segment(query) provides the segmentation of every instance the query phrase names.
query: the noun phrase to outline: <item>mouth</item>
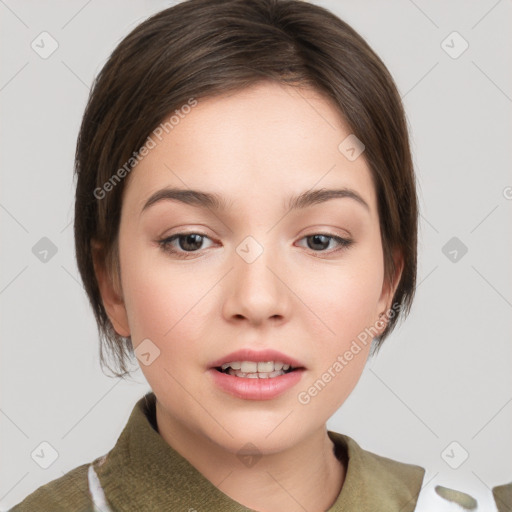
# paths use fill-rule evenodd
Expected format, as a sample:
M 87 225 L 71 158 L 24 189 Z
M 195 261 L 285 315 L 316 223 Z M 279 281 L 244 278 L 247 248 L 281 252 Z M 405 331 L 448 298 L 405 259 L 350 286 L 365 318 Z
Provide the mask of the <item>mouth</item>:
M 299 384 L 302 379 L 306 369 L 301 362 L 282 353 L 271 349 L 257 351 L 250 349 L 241 349 L 211 363 L 208 372 L 212 379 L 212 383 L 220 390 L 239 399 L 260 401 L 276 399 Z
M 223 363 L 222 365 L 214 367 L 215 370 L 222 373 L 241 378 L 256 379 L 272 379 L 304 368 L 299 366 L 295 367 L 287 363 L 280 361 L 262 361 L 258 362 L 254 361 L 234 361 Z

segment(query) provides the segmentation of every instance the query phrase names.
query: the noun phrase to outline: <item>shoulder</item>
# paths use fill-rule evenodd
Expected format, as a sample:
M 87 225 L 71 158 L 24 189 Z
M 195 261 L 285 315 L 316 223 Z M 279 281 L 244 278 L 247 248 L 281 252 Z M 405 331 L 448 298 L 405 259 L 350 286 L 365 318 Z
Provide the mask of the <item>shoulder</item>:
M 27 496 L 23 501 L 11 508 L 8 512 L 33 512 L 37 510 L 39 512 L 68 512 L 72 510 L 75 512 L 93 512 L 94 510 L 89 490 L 88 477 L 88 468 L 91 464 L 87 463 L 77 467 L 62 476 L 43 485 Z
M 400 510 L 404 512 L 410 512 L 414 510 L 415 503 L 423 481 L 425 470 L 419 466 L 391 459 L 361 448 L 357 442 L 345 435 L 329 431 L 329 436 L 336 446 L 345 451 L 347 459 L 345 479 L 339 500 L 339 510 L 350 509 L 357 507 L 362 510 L 379 510 L 379 512 L 388 512 Z
M 425 471 L 421 466 L 409 463 L 398 461 L 361 448 L 353 439 L 346 436 L 345 437 L 352 453 L 356 453 L 361 462 L 361 465 L 371 471 L 380 474 L 387 479 L 408 482 L 412 481 L 416 482 L 423 479 Z
M 363 449 L 352 438 L 329 430 L 329 435 L 341 455 L 343 451 L 348 458 L 345 486 L 349 487 L 344 494 L 349 505 L 365 503 L 360 509 L 385 511 L 444 512 L 458 512 L 462 510 L 470 510 L 474 512 L 512 512 L 512 482 L 490 488 L 481 482 L 449 474 L 437 472 L 433 475 L 420 466 L 394 460 Z
M 424 468 L 413 464 L 398 461 L 363 449 L 355 440 L 348 436 L 335 432 L 329 431 L 329 435 L 336 445 L 343 445 L 350 460 L 350 464 L 352 471 L 357 470 L 358 477 L 364 479 L 371 479 L 380 478 L 388 484 L 401 482 L 407 486 L 415 489 L 423 479 L 425 472 Z

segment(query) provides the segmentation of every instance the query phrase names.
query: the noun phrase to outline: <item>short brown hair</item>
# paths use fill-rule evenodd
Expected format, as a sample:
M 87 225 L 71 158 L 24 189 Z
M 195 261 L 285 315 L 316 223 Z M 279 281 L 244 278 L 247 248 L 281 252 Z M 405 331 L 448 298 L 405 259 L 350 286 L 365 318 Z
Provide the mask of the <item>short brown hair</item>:
M 129 372 L 126 364 L 133 351 L 130 337 L 124 338 L 116 333 L 104 308 L 94 270 L 91 239 L 98 240 L 103 246 L 102 260 L 115 283 L 120 283 L 118 236 L 123 192 L 127 179 L 122 179 L 100 198 L 97 192 L 122 167 L 131 169 L 136 163 L 135 156 L 153 130 L 175 110 L 192 98 L 206 98 L 241 89 L 262 80 L 273 80 L 284 84 L 311 87 L 332 100 L 352 132 L 365 146 L 364 157 L 370 168 L 377 195 L 386 278 L 390 283 L 395 275 L 394 248 L 402 251 L 404 267 L 392 303 L 400 306 L 399 314 L 391 317 L 383 334 L 374 340 L 377 349 L 394 327 L 399 317 L 409 313 L 415 289 L 417 258 L 417 196 L 405 114 L 395 83 L 384 64 L 360 35 L 346 23 L 324 8 L 299 0 L 188 0 L 153 15 L 138 26 L 119 43 L 94 81 L 82 121 L 76 148 L 75 171 L 77 179 L 74 228 L 76 253 L 78 268 L 95 315 L 100 337 L 100 359 L 116 376 L 123 377 Z M 105 347 L 119 371 L 107 365 Z

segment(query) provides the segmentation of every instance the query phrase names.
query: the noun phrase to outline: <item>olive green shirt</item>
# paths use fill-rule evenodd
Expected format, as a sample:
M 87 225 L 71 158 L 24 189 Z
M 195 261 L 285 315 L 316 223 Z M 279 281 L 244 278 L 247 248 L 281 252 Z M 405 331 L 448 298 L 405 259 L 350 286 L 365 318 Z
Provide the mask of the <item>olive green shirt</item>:
M 62 476 L 40 487 L 13 508 L 11 512 L 161 512 L 168 511 L 199 512 L 213 511 L 234 512 L 250 512 L 251 510 L 230 498 L 208 480 L 162 438 L 157 431 L 155 409 L 156 399 L 154 393 L 150 392 L 140 399 L 134 407 L 127 423 L 112 450 L 88 464 L 81 465 Z M 364 450 L 352 438 L 328 430 L 328 435 L 334 444 L 336 456 L 345 461 L 347 470 L 342 490 L 328 512 L 356 511 L 361 512 L 410 512 L 414 510 L 425 472 L 421 467 L 395 461 Z

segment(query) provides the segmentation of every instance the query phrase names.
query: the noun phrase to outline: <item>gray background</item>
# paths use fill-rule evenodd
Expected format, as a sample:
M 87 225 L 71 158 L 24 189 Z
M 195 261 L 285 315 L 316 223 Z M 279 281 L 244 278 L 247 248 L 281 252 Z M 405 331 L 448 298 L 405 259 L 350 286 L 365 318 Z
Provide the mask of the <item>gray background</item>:
M 511 138 L 512 131 L 511 0 L 430 2 L 417 0 L 369 1 L 324 1 L 313 2 L 331 9 L 363 35 L 388 66 L 402 94 L 409 121 L 418 180 L 421 212 L 418 289 L 412 312 L 388 340 L 378 356 L 369 362 L 355 392 L 329 422 L 328 428 L 353 436 L 363 447 L 386 456 L 426 467 L 430 483 L 464 481 L 458 488 L 486 488 L 512 480 L 512 378 L 511 365 L 512 251 L 510 217 L 512 209 Z M 1 310 L 0 509 L 4 511 L 41 485 L 107 452 L 115 443 L 135 403 L 150 388 L 139 369 L 133 384 L 106 377 L 100 371 L 96 326 L 77 273 L 73 241 L 73 158 L 78 129 L 91 82 L 119 41 L 147 16 L 172 4 L 168 1 L 0 1 L 1 194 L 0 198 L 1 246 L 0 303 Z M 60 45 L 48 59 L 41 58 L 30 45 L 46 30 Z M 30 456 L 46 440 L 59 454 L 48 470 L 40 467 Z M 43 236 L 51 240 L 58 251 L 43 263 L 32 250 Z M 464 42 L 455 31 L 470 45 L 460 56 Z

